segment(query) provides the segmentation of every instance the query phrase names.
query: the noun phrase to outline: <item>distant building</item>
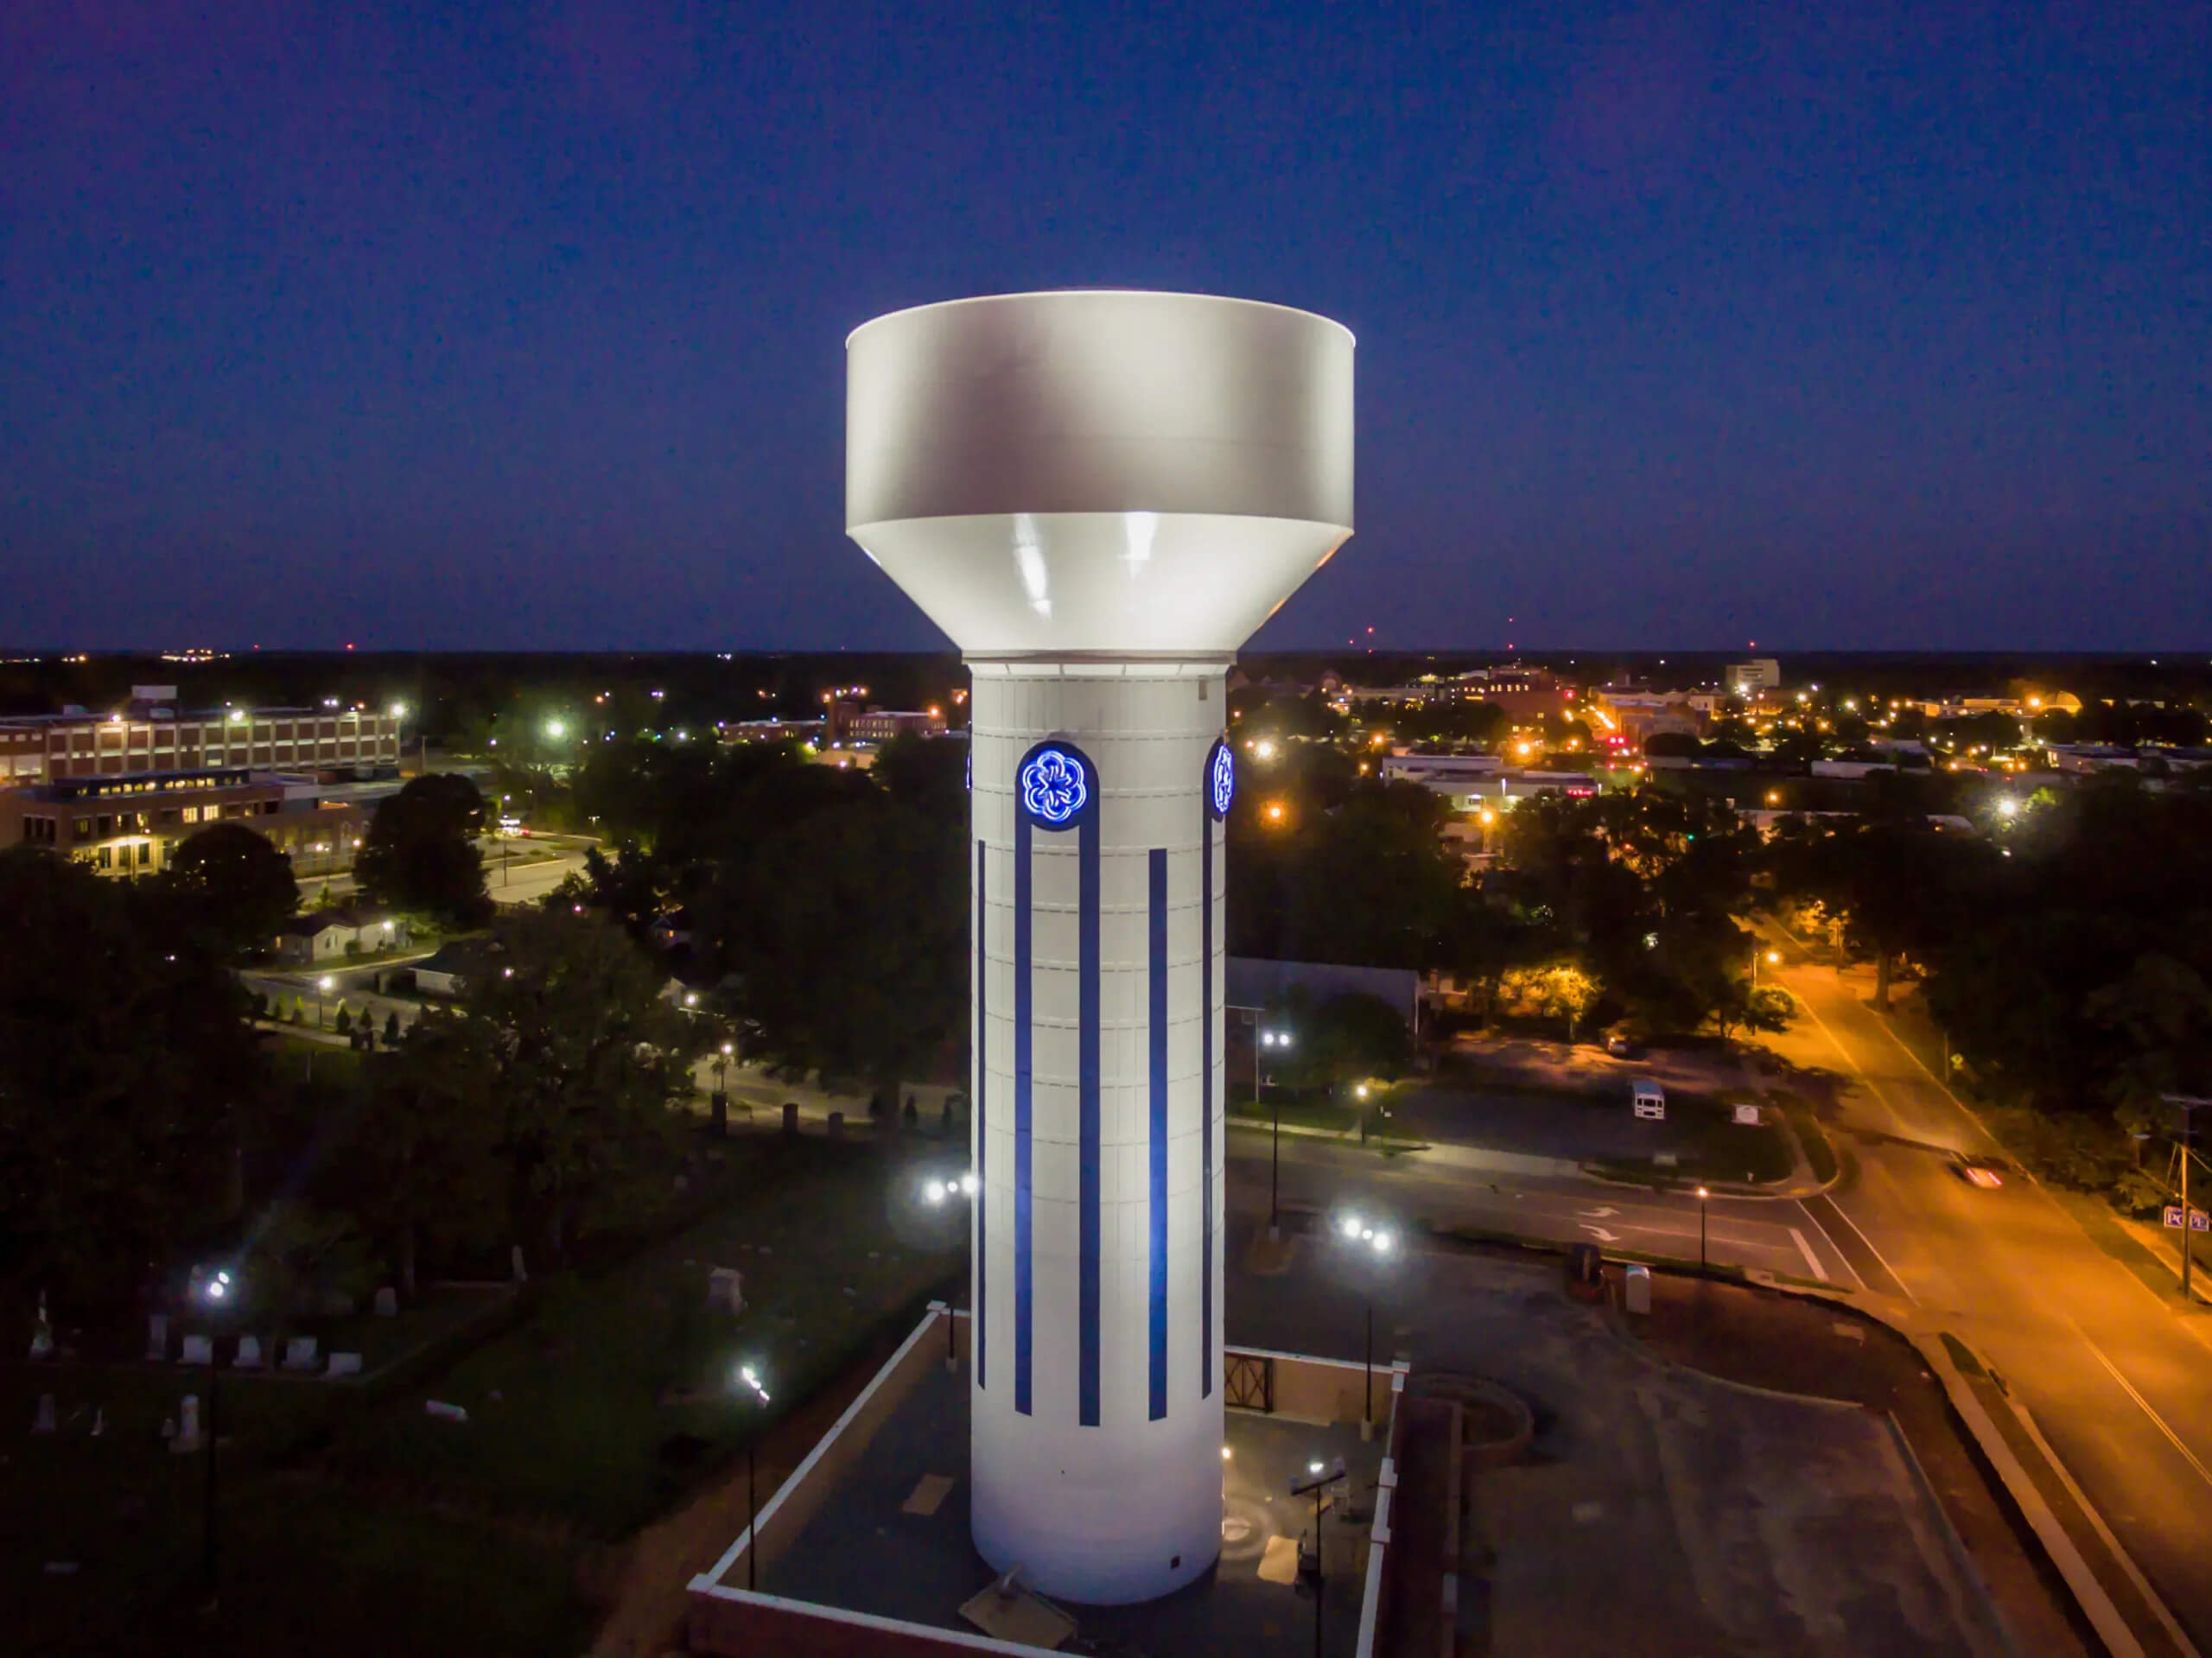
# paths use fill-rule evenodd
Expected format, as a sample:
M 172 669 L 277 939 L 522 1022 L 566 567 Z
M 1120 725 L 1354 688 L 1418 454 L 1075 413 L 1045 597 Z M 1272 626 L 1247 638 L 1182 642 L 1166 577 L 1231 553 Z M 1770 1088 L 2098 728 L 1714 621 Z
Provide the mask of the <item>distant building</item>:
M 1226 1012 L 1247 1016 L 1230 1022 L 1249 1024 L 1271 1004 L 1281 1003 L 1294 989 L 1303 991 L 1316 1006 L 1344 994 L 1365 994 L 1383 1001 L 1399 1013 L 1410 1029 L 1418 1032 L 1420 1013 L 1420 975 L 1413 970 L 1230 956 L 1225 958 L 1224 1005 Z
M 212 768 L 194 772 L 73 778 L 0 791 L 0 845 L 22 843 L 46 846 L 113 876 L 149 874 L 168 867 L 178 844 L 199 829 L 219 822 L 237 821 L 260 834 L 293 861 L 296 873 L 323 873 L 347 866 L 360 840 L 370 809 L 361 804 L 321 805 L 312 782 L 295 778 L 253 774 L 242 768 Z
M 1596 723 L 1610 726 L 1603 736 L 1621 738 L 1620 746 L 1640 752 L 1652 736 L 1667 732 L 1700 737 L 1709 726 L 1709 712 L 1698 707 L 1698 701 L 1688 693 L 1615 691 L 1601 688 L 1592 694 L 1592 704 L 1604 717 Z
M 717 727 L 717 732 L 722 741 L 733 743 L 777 743 L 791 741 L 811 742 L 823 739 L 825 722 L 820 719 L 769 719 L 731 721 Z
M 275 953 L 285 961 L 312 963 L 368 955 L 387 949 L 404 948 L 411 941 L 407 918 L 368 907 L 341 907 L 311 912 L 294 917 L 282 926 L 274 943 Z
M 1493 766 L 1484 769 L 1406 771 L 1398 774 L 1402 780 L 1417 782 L 1450 802 L 1454 811 L 1471 814 L 1513 804 L 1521 800 L 1550 793 L 1584 797 L 1599 793 L 1599 781 L 1589 773 L 1510 769 Z M 1419 764 L 1436 760 L 1484 760 L 1491 756 L 1404 756 L 1384 764 Z
M 1770 658 L 1755 658 L 1727 664 L 1724 672 L 1724 683 L 1731 695 L 1749 700 L 1765 691 L 1780 690 L 1783 682 L 1779 660 Z
M 310 772 L 397 766 L 400 756 L 400 721 L 391 713 L 325 708 L 213 709 L 178 713 L 137 693 L 175 693 L 172 686 L 140 686 L 128 710 L 103 714 L 79 708 L 56 715 L 0 717 L 0 787 L 54 782 L 70 778 L 191 772 L 226 767 Z
M 912 711 L 887 710 L 843 699 L 830 702 L 824 724 L 824 735 L 830 742 L 887 742 L 903 735 L 936 736 L 944 734 L 948 727 L 941 708 Z
M 439 949 L 435 953 L 416 964 L 412 969 L 416 988 L 421 995 L 451 999 L 464 995 L 471 981 L 499 965 L 499 958 L 504 955 L 504 946 L 491 937 L 474 937 L 454 940 Z
M 1394 754 L 1381 761 L 1380 775 L 1385 781 L 1408 781 L 1434 786 L 1439 784 L 1464 785 L 1497 778 L 1507 769 L 1503 758 L 1495 754 Z

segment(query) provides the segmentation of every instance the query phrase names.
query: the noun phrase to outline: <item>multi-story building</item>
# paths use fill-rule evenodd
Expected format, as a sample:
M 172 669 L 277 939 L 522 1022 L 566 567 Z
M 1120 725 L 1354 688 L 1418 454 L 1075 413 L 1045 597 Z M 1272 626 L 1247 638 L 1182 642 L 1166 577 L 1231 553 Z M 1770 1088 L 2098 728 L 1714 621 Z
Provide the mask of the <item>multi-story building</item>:
M 0 845 L 24 843 L 49 847 L 113 876 L 150 874 L 168 867 L 177 844 L 200 829 L 224 821 L 241 821 L 286 854 L 302 873 L 324 873 L 349 866 L 372 809 L 363 803 L 321 804 L 309 779 L 253 774 L 242 767 L 174 772 L 73 777 L 0 791 Z
M 840 698 L 828 704 L 825 734 L 830 742 L 887 742 L 903 735 L 936 736 L 944 734 L 948 727 L 941 708 L 912 711 L 887 710 Z
M 1753 700 L 1762 692 L 1779 690 L 1782 685 L 1782 671 L 1777 659 L 1757 658 L 1727 664 L 1724 672 L 1724 683 L 1731 695 L 1747 700 Z
M 143 698 L 135 698 L 128 711 L 102 714 L 74 708 L 58 715 L 0 717 L 0 788 L 55 782 L 74 778 L 137 776 L 232 768 L 308 772 L 397 767 L 400 758 L 400 721 L 397 714 L 356 708 L 237 708 L 176 712 Z M 140 692 L 169 688 L 138 687 Z

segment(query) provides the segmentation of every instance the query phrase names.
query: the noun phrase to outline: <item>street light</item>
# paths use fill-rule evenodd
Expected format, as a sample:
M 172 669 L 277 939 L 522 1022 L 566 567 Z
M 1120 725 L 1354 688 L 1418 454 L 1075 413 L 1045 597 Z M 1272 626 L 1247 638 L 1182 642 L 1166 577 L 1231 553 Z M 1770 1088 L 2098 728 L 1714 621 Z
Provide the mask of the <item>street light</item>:
M 1329 1464 L 1315 1458 L 1307 1464 L 1307 1479 L 1302 1483 L 1294 1481 L 1288 1493 L 1294 1498 L 1311 1494 L 1314 1499 L 1315 1544 L 1315 1600 L 1314 1658 L 1319 1658 L 1322 1650 L 1324 1591 L 1325 1580 L 1322 1545 L 1322 1497 L 1329 1486 L 1345 1477 L 1344 1460 L 1339 1456 Z
M 1346 1214 L 1338 1223 L 1343 1240 L 1370 1264 L 1390 1259 L 1395 1249 L 1395 1239 L 1392 1230 L 1355 1214 Z M 1374 1273 L 1370 1270 L 1364 1280 L 1364 1401 L 1362 1430 L 1363 1440 L 1371 1439 L 1373 1428 L 1372 1394 Z
M 1700 1204 L 1700 1275 L 1702 1280 L 1707 1274 L 1707 1214 L 1708 1190 L 1701 1185 L 1696 1190 L 1695 1194 Z
M 980 1192 L 980 1178 L 971 1168 L 950 1178 L 931 1177 L 925 1182 L 920 1191 L 925 1202 L 935 1209 L 958 1200 L 976 1201 Z M 948 1372 L 957 1368 L 957 1332 L 949 1297 L 946 1308 L 947 1349 L 946 1362 Z M 972 1250 L 973 1228 L 969 1229 Z
M 1271 1129 L 1270 1207 L 1269 1233 L 1270 1242 L 1279 1238 L 1280 1109 L 1280 1097 L 1274 1103 Z M 1258 1046 L 1288 1050 L 1294 1045 L 1293 1032 L 1285 1031 L 1261 1031 Z M 1261 1101 L 1263 1080 L 1258 1048 L 1255 1048 L 1255 1104 Z
M 219 1593 L 217 1528 L 217 1445 L 219 1424 L 219 1374 L 214 1336 L 209 1337 L 207 1368 L 207 1413 L 204 1429 L 207 1460 L 203 1489 L 203 1582 L 210 1610 L 216 1605 Z M 201 1280 L 199 1293 L 203 1303 L 212 1310 L 229 1305 L 234 1283 L 229 1271 L 220 1269 Z
M 324 1000 L 334 988 L 334 980 L 332 975 L 325 975 L 317 978 L 316 986 L 318 993 L 318 1030 L 324 1026 Z
M 2190 1164 L 2192 1154 L 2194 1115 L 2195 1109 L 2212 1105 L 2212 1099 L 2172 1095 L 2161 1096 L 2164 1103 L 2181 1112 L 2183 1121 L 2180 1160 L 2181 1240 L 2182 1261 L 2181 1290 L 2184 1308 L 2190 1306 L 2190 1287 L 2193 1245 L 2189 1189 Z
M 568 730 L 566 721 L 556 717 L 546 721 L 544 727 L 545 736 L 557 742 L 566 737 Z
M 747 1461 L 748 1516 L 747 1555 L 748 1591 L 757 1591 L 757 1560 L 760 1545 L 758 1524 L 755 1459 L 756 1431 L 747 1437 Z M 761 1406 L 768 1405 L 771 1397 L 754 1366 L 748 1364 L 740 1367 L 737 1378 L 744 1389 L 749 1389 Z

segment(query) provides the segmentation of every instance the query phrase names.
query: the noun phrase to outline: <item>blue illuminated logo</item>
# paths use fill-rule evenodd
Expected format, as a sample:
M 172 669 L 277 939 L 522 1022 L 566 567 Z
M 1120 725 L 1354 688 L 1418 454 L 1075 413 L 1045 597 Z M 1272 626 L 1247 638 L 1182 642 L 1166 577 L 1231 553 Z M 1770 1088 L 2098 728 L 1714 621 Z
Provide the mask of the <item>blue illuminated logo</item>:
M 1085 806 L 1090 792 L 1084 763 L 1073 755 L 1053 746 L 1039 750 L 1021 768 L 1019 779 L 1023 806 L 1032 816 L 1048 825 L 1058 827 L 1069 823 Z
M 1217 819 L 1225 818 L 1232 804 L 1235 790 L 1234 762 L 1231 750 L 1225 741 L 1217 741 L 1213 749 L 1208 767 L 1207 784 L 1209 803 L 1213 816 Z

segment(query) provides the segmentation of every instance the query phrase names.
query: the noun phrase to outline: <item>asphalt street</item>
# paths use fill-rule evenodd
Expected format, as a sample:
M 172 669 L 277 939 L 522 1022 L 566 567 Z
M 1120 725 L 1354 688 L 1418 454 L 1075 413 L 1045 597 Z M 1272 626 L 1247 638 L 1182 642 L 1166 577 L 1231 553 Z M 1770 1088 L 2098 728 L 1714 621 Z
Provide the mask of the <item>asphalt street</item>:
M 1281 1146 L 1281 1204 L 1294 1215 L 1352 1209 L 1392 1217 L 1407 1227 L 1466 1228 L 1564 1242 L 1594 1242 L 1616 1256 L 1625 1252 L 1695 1261 L 1700 1249 L 1700 1203 L 1692 1194 L 1608 1185 L 1560 1169 L 1551 1159 L 1519 1157 L 1451 1145 L 1384 1158 L 1339 1142 L 1285 1135 Z M 1706 1206 L 1706 1246 L 1710 1261 L 1855 1289 L 1863 1282 L 1846 1256 L 1799 1203 L 1789 1199 L 1713 1198 Z M 1268 1203 L 1270 1137 L 1264 1128 L 1232 1130 L 1227 1153 L 1240 1176 L 1229 1189 L 1228 1200 L 1240 1213 L 1265 1215 Z
M 1950 1152 L 2001 1155 L 1992 1138 L 1867 1002 L 1871 974 L 1838 974 L 1774 934 L 1787 959 L 1778 975 L 1805 1013 L 1788 1032 L 1764 1041 L 1797 1075 L 1784 1084 L 1816 1093 L 1825 1075 L 1833 1092 L 1815 1106 L 1855 1166 L 1835 1191 L 1805 1206 L 1829 1242 L 1872 1290 L 1899 1296 L 1936 1314 L 2001 1373 L 2064 1465 L 2196 1646 L 2212 1650 L 2212 1318 L 2158 1291 L 2096 1246 L 2070 1214 L 2034 1181 L 2016 1172 L 1995 1191 L 1968 1185 L 1949 1166 Z

